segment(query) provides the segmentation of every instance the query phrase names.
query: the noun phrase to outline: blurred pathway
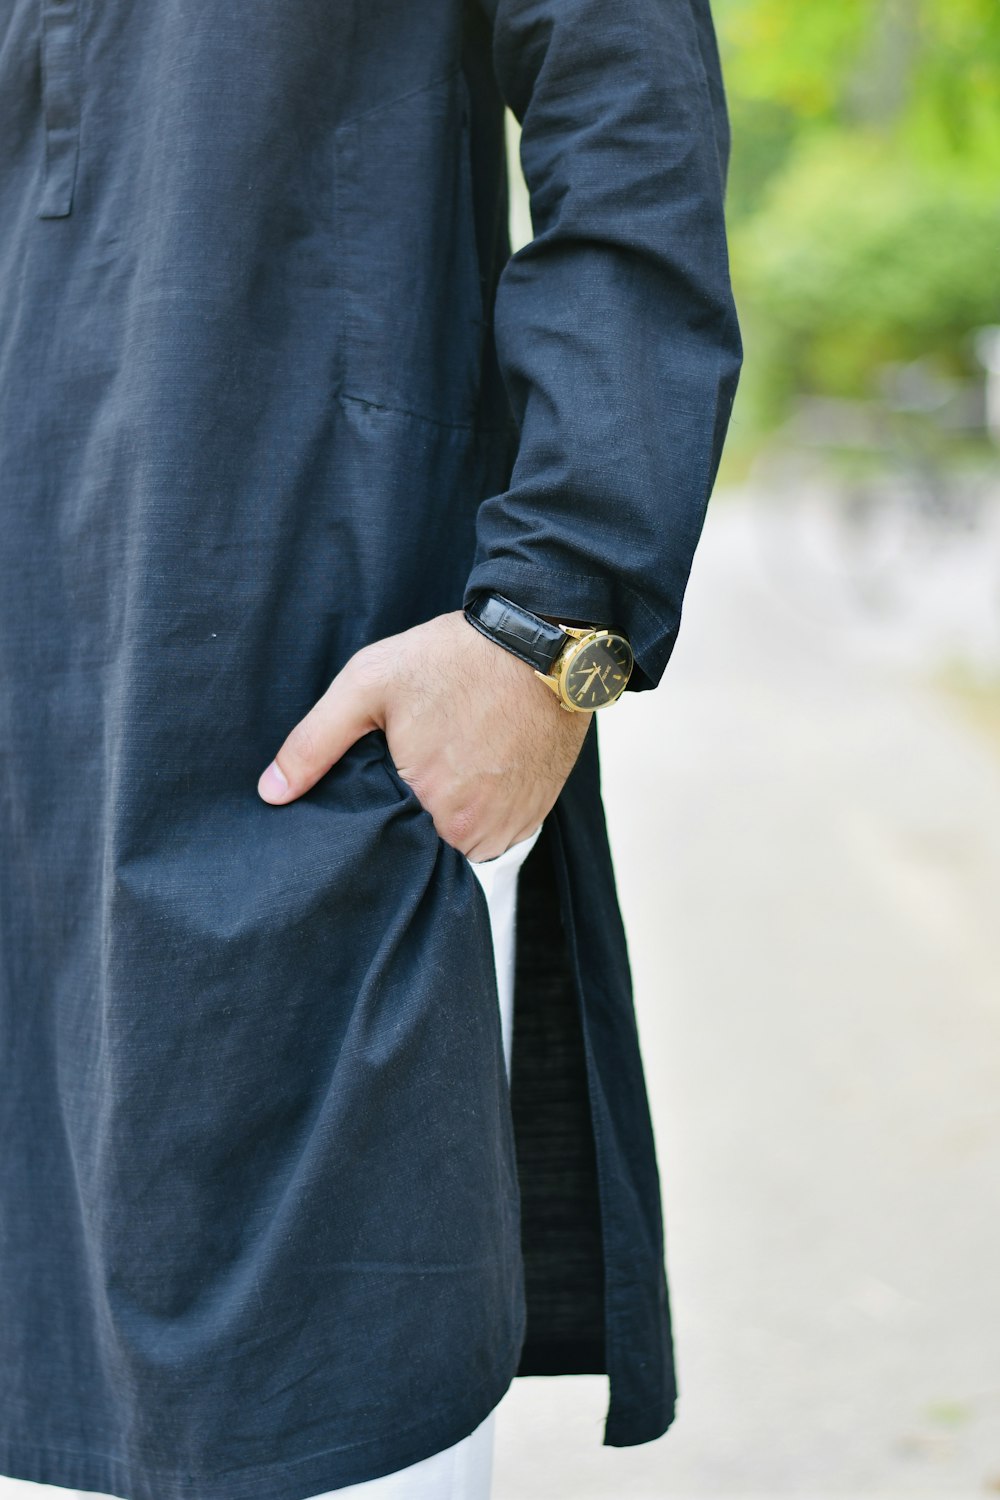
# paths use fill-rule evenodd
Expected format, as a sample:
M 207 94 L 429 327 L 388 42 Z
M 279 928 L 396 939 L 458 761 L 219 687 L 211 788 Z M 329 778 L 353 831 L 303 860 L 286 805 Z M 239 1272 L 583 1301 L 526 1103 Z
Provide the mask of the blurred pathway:
M 716 498 L 693 572 L 680 640 L 659 690 L 629 698 L 600 722 L 604 785 L 659 1146 L 681 1396 L 676 1423 L 660 1441 L 627 1451 L 600 1448 L 607 1384 L 599 1377 L 517 1380 L 501 1408 L 495 1500 L 643 1500 L 671 1496 L 979 1496 L 1000 1491 L 1000 757 L 920 681 L 918 652 L 900 650 L 899 631 L 862 616 L 834 579 L 785 548 L 744 502 Z

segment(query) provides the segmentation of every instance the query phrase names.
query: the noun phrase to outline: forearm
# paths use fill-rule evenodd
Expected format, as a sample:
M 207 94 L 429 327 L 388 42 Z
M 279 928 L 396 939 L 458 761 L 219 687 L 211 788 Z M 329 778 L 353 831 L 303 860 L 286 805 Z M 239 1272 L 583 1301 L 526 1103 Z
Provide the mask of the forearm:
M 494 313 L 496 349 L 520 435 L 510 486 L 480 504 L 476 548 L 463 602 L 479 589 L 493 590 L 550 619 L 614 625 L 631 639 L 637 656 L 633 687 L 655 686 L 674 645 L 686 583 L 718 464 L 738 376 L 741 346 L 729 280 L 723 202 L 728 136 L 710 18 L 705 0 L 631 0 L 615 8 L 600 0 L 482 0 L 494 27 L 494 66 L 506 100 L 522 124 L 521 150 L 536 235 L 507 262 L 498 284 Z

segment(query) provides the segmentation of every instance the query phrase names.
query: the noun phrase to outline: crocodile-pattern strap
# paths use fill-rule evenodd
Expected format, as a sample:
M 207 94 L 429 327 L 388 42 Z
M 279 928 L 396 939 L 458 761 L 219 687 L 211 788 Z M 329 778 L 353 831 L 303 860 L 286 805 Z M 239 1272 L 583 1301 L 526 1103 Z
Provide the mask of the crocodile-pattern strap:
M 571 637 L 563 630 L 499 594 L 486 592 L 476 595 L 465 608 L 464 612 L 470 623 L 482 633 L 546 675 L 562 649 Z

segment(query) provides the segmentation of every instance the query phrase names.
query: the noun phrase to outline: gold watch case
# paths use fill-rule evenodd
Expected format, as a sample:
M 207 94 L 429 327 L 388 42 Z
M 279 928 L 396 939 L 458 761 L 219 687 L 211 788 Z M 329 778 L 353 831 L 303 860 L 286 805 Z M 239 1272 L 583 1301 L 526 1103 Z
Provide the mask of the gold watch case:
M 574 627 L 560 623 L 560 628 L 573 638 L 563 649 L 547 675 L 535 669 L 537 676 L 551 688 L 563 708 L 573 712 L 588 712 L 607 706 L 616 701 L 624 690 L 634 665 L 633 653 L 627 639 L 611 629 L 595 627 L 589 628 Z

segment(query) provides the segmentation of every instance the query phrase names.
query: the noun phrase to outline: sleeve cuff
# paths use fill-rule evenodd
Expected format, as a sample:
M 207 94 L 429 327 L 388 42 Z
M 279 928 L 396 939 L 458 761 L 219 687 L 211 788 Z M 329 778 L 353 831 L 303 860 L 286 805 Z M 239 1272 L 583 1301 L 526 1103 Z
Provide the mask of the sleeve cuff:
M 656 687 L 661 679 L 675 644 L 678 623 L 661 620 L 622 581 L 608 577 L 558 574 L 547 568 L 532 568 L 519 561 L 506 564 L 503 559 L 486 559 L 475 565 L 467 579 L 462 602 L 463 607 L 480 591 L 495 591 L 539 615 L 560 616 L 568 621 L 577 619 L 617 629 L 628 638 L 636 661 L 625 691 L 642 691 Z

